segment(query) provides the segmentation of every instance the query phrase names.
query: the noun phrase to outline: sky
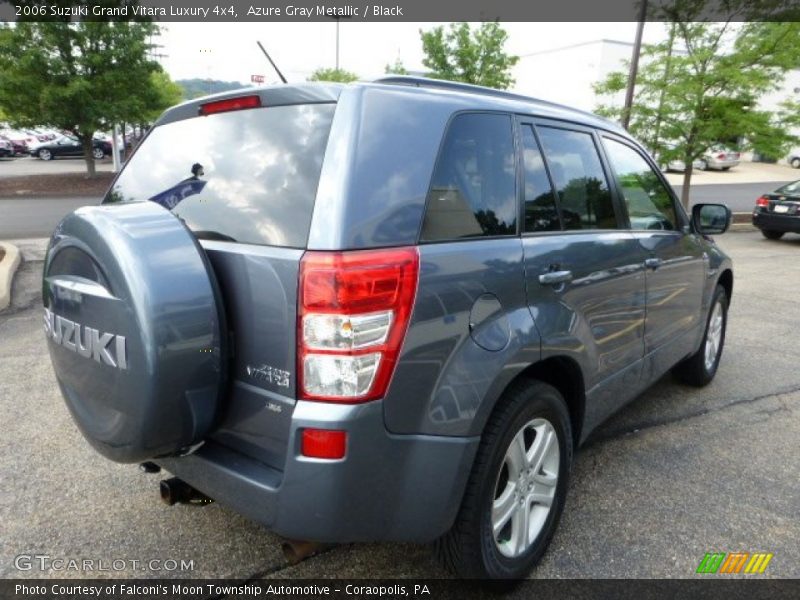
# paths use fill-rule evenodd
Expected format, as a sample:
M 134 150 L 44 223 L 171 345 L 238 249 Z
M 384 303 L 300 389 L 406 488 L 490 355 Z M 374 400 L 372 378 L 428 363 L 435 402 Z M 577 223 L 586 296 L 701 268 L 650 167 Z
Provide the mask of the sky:
M 317 67 L 335 67 L 336 22 L 292 23 L 168 23 L 164 25 L 160 40 L 161 63 L 173 79 L 207 78 L 248 83 L 252 74 L 264 75 L 267 83 L 277 83 L 278 78 L 256 45 L 257 40 L 261 42 L 290 82 L 305 80 Z M 354 72 L 363 80 L 383 75 L 386 63 L 394 63 L 399 56 L 407 70 L 423 70 L 423 56 L 419 30 L 427 30 L 442 23 L 368 23 L 342 20 L 339 26 L 341 68 Z M 506 48 L 509 53 L 521 55 L 604 38 L 633 42 L 636 28 L 636 22 L 617 23 L 503 23 L 509 37 Z M 660 41 L 666 35 L 661 23 L 647 23 L 644 30 L 644 43 Z

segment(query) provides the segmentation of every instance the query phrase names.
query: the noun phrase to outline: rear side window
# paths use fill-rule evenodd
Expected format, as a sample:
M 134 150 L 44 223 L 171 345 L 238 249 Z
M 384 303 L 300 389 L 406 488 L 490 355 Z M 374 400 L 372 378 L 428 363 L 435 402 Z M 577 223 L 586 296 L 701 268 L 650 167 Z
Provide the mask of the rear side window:
M 542 156 L 531 125 L 522 125 L 523 160 L 524 166 L 524 215 L 526 232 L 549 231 L 560 230 L 560 223 L 552 188 L 544 166 Z
M 505 114 L 467 113 L 455 116 L 448 129 L 435 168 L 426 204 L 426 210 L 421 237 L 422 241 L 437 241 L 471 237 L 515 235 L 517 226 L 516 171 L 511 117 Z
M 618 180 L 627 209 L 632 229 L 641 230 L 676 230 L 678 223 L 672 197 L 643 156 L 631 147 L 605 137 L 604 142 L 609 160 Z
M 156 127 L 134 154 L 105 199 L 105 203 L 148 201 L 159 203 L 180 218 L 200 238 L 289 247 L 304 248 L 307 242 L 315 197 L 335 104 L 306 104 L 241 110 L 173 122 Z
M 565 229 L 571 230 L 582 229 L 617 229 L 617 222 L 608 185 L 597 150 L 591 134 L 579 131 L 544 127 L 537 128 L 543 146 L 544 152 L 559 198 L 561 214 Z

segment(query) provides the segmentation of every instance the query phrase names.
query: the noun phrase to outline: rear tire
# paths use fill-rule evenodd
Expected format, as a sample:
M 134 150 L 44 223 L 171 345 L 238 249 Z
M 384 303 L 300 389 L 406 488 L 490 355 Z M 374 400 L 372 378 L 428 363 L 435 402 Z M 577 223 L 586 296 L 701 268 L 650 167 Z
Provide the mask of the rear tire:
M 792 167 L 796 169 L 800 169 L 800 158 L 796 157 L 792 159 L 790 163 Z
M 535 380 L 523 380 L 508 390 L 486 425 L 457 518 L 451 530 L 434 543 L 434 553 L 443 566 L 460 577 L 486 579 L 518 579 L 525 576 L 541 559 L 557 527 L 565 501 L 572 458 L 573 442 L 569 415 L 563 397 L 554 387 Z
M 785 232 L 772 230 L 761 230 L 763 236 L 770 240 L 779 240 L 784 236 Z
M 727 321 L 728 303 L 727 293 L 721 285 L 717 285 L 712 300 L 702 341 L 698 351 L 674 367 L 672 373 L 682 382 L 697 387 L 703 387 L 712 381 L 717 371 L 724 345 Z

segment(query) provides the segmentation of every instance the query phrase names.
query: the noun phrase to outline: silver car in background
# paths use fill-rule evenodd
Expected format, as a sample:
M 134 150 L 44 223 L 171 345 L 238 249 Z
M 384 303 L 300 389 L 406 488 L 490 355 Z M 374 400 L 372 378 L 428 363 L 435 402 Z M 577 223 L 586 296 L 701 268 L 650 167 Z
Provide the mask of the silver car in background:
M 693 169 L 704 171 L 710 169 L 726 171 L 738 165 L 740 161 L 740 153 L 721 146 L 716 146 L 708 149 L 704 155 L 693 162 Z M 680 160 L 676 159 L 660 165 L 663 172 L 674 171 L 681 172 L 685 171 L 685 163 Z

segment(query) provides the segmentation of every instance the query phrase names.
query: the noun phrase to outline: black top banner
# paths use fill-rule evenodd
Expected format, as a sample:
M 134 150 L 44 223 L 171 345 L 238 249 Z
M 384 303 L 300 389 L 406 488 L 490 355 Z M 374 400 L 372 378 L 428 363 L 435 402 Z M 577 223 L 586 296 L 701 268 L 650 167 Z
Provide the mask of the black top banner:
M 365 0 L 329 2 L 322 0 L 198 0 L 191 2 L 176 0 L 0 0 L 0 20 L 11 22 L 19 20 L 105 21 L 146 20 L 165 22 L 282 22 L 323 21 L 333 19 L 369 22 L 411 22 L 424 21 L 441 22 L 460 21 L 554 22 L 673 21 L 800 21 L 800 0 L 457 0 L 389 0 L 376 3 Z

